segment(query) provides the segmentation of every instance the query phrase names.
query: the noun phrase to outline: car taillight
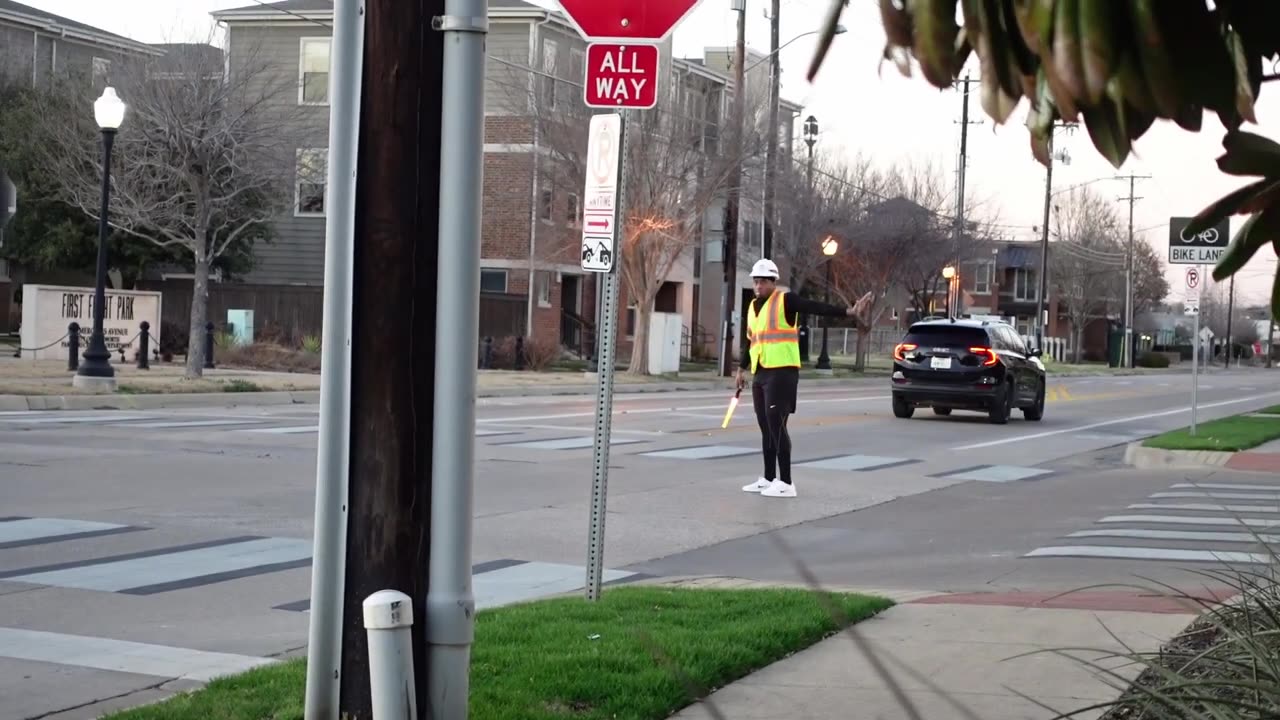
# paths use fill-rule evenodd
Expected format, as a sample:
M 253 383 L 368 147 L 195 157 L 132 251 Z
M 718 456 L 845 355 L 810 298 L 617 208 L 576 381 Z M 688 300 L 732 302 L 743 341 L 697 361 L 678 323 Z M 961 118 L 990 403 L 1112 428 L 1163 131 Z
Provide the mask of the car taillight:
M 901 361 L 905 359 L 905 353 L 912 351 L 917 349 L 918 345 L 910 343 L 900 343 L 895 348 L 893 353 L 895 360 Z
M 983 356 L 983 366 L 995 366 L 999 358 L 993 349 L 985 347 L 972 347 L 968 350 L 975 355 Z

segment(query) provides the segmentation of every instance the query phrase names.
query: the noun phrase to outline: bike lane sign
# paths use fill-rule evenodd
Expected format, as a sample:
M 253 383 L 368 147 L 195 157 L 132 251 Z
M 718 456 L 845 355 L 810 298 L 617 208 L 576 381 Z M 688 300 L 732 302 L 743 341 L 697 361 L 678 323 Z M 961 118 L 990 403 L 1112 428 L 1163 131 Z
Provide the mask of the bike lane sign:
M 1169 225 L 1169 239 L 1168 260 L 1169 264 L 1200 265 L 1215 265 L 1226 251 L 1230 240 L 1229 218 L 1224 218 L 1216 225 L 1193 235 L 1188 235 L 1185 231 L 1192 218 L 1186 217 L 1171 217 Z
M 617 214 L 617 198 L 621 164 L 622 131 L 621 114 L 614 113 L 593 116 L 590 123 L 586 164 L 586 177 L 583 198 L 583 224 L 581 250 L 581 268 L 588 272 L 611 273 L 615 265 L 615 249 Z

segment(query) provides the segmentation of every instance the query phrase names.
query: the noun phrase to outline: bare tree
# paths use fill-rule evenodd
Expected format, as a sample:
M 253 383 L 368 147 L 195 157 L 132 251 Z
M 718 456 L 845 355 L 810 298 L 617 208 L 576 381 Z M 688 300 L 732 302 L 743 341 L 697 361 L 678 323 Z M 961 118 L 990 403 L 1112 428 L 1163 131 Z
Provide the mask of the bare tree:
M 1105 317 L 1112 306 L 1123 303 L 1125 257 L 1121 224 L 1113 205 L 1087 187 L 1072 190 L 1066 200 L 1059 204 L 1054 220 L 1054 249 L 1051 253 L 1051 277 L 1062 304 L 1061 310 L 1070 320 L 1072 333 L 1073 361 L 1080 362 L 1085 327 L 1095 319 Z
M 113 70 L 111 81 L 129 109 L 115 140 L 109 222 L 117 229 L 160 246 L 182 248 L 191 254 L 194 271 L 186 372 L 188 379 L 201 376 L 205 358 L 203 342 L 212 262 L 238 243 L 251 242 L 253 233 L 285 210 L 297 160 L 293 134 L 303 132 L 306 117 L 296 103 L 297 81 L 291 74 L 277 73 L 250 47 L 227 72 L 222 51 L 207 45 L 181 45 L 159 58 L 120 63 Z M 97 220 L 100 212 L 101 157 L 98 147 L 99 131 L 83 110 L 92 100 L 84 92 L 64 97 L 49 108 L 49 162 L 56 168 L 65 200 Z M 324 158 L 314 158 L 314 184 L 324 187 Z

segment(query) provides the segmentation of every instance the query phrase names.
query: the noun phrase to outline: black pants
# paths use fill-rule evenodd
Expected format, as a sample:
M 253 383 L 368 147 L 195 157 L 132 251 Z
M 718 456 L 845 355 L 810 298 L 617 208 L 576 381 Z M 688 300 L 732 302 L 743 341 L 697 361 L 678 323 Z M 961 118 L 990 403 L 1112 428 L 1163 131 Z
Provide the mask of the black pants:
M 761 368 L 755 375 L 752 386 L 753 405 L 762 435 L 762 446 L 764 461 L 764 477 L 768 480 L 780 479 L 784 483 L 791 484 L 791 444 L 786 425 L 789 416 L 795 412 L 799 373 L 798 368 L 781 368 L 773 369 Z

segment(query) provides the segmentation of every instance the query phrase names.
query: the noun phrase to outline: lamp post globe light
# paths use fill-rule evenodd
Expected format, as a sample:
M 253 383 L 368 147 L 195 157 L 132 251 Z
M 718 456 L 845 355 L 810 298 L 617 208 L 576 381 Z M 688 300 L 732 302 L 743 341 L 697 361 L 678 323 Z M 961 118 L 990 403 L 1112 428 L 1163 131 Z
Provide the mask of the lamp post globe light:
M 838 241 L 832 236 L 827 236 L 822 242 L 821 247 L 826 260 L 826 279 L 825 302 L 830 305 L 830 299 L 832 280 L 832 269 L 833 259 L 838 251 Z M 824 318 L 822 333 L 822 344 L 820 354 L 815 369 L 824 374 L 831 374 L 832 371 L 828 349 L 828 331 L 830 323 L 830 318 Z
M 102 134 L 102 158 L 103 172 L 94 300 L 92 305 L 93 319 L 92 334 L 76 375 L 73 380 L 73 385 L 78 388 L 115 391 L 116 385 L 115 373 L 110 363 L 110 353 L 106 345 L 103 325 L 106 306 L 105 289 L 107 266 L 107 240 L 109 232 L 109 206 L 111 153 L 115 135 L 123 121 L 126 107 L 113 88 L 108 86 L 94 104 L 94 116 Z
M 948 265 L 942 269 L 942 276 L 948 281 L 947 292 L 946 309 L 948 318 L 954 317 L 954 297 L 956 294 L 956 283 L 958 275 L 956 268 L 952 265 Z

